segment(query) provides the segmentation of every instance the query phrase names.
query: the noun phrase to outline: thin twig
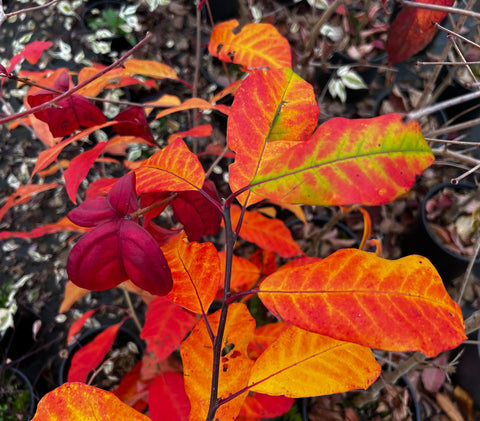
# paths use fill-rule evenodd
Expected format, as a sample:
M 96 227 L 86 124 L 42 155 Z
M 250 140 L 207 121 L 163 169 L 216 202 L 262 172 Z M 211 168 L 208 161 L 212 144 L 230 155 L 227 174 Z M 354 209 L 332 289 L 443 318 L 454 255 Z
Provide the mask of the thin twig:
M 23 9 L 9 13 L 5 13 L 3 10 L 3 3 L 4 2 L 0 1 L 0 27 L 3 23 L 3 22 L 13 16 L 34 11 L 43 9 L 48 7 L 58 2 L 58 0 L 53 0 L 48 3 L 41 5 Z
M 462 284 L 462 286 L 456 301 L 459 305 L 462 299 L 466 288 L 471 277 L 472 269 L 473 271 L 473 266 L 477 263 L 476 261 L 478 256 L 480 252 L 480 237 L 478 234 L 480 233 L 480 229 L 477 229 L 477 242 L 474 253 L 473 254 L 469 262 Z
M 469 93 L 450 99 L 444 101 L 428 107 L 422 108 L 416 111 L 413 111 L 407 114 L 408 120 L 417 120 L 422 117 L 430 115 L 447 108 L 457 105 L 465 103 L 465 102 L 480 98 L 480 91 Z
M 443 12 L 456 14 L 468 17 L 472 17 L 480 20 L 480 13 L 477 13 L 470 10 L 461 9 L 454 7 L 442 6 L 438 5 L 419 2 L 416 2 L 405 0 L 402 2 L 405 6 L 418 8 L 423 9 Z
M 139 320 L 132 302 L 131 298 L 127 289 L 124 283 L 121 284 L 121 289 L 122 289 L 128 306 L 130 315 L 132 318 L 139 332 L 143 331 L 142 330 L 142 326 Z
M 477 48 L 480 48 L 480 45 L 467 38 L 464 37 L 459 34 L 458 33 L 448 29 L 437 23 L 434 23 L 434 26 L 436 26 L 438 30 L 439 29 L 469 44 Z
M 337 9 L 343 2 L 345 0 L 335 0 L 323 13 L 320 18 L 311 30 L 310 35 L 305 47 L 305 51 L 307 54 L 311 54 L 317 38 L 323 25 L 327 22 Z

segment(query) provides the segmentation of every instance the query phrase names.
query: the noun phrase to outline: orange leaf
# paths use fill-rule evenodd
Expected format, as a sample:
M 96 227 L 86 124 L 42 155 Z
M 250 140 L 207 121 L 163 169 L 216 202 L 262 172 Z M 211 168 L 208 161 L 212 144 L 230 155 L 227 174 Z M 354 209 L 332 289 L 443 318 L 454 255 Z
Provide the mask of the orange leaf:
M 93 341 L 84 346 L 73 355 L 73 356 L 68 374 L 68 382 L 75 382 L 77 381 L 85 383 L 87 379 L 88 374 L 101 363 L 103 359 L 112 346 L 122 322 L 120 322 L 107 328 L 97 335 Z
M 232 303 L 229 308 L 223 340 L 223 349 L 220 370 L 218 398 L 225 398 L 243 388 L 247 385 L 253 363 L 247 356 L 247 346 L 254 335 L 255 321 L 244 304 Z M 190 415 L 190 421 L 205 421 L 207 414 L 210 400 L 211 374 L 213 359 L 212 342 L 203 319 L 197 325 L 189 336 L 182 344 L 180 348 L 181 355 L 184 366 L 185 388 L 192 407 Z M 246 396 L 246 391 L 218 408 L 215 418 L 223 421 L 234 420 L 238 414 Z M 220 311 L 207 316 L 214 333 L 218 331 Z
M 232 267 L 232 271 L 230 287 L 231 292 L 245 291 L 251 289 L 257 282 L 260 278 L 260 269 L 254 264 L 244 258 L 234 255 L 233 254 Z M 225 274 L 225 269 L 226 255 L 224 251 L 218 253 L 221 267 L 220 269 L 219 286 L 219 292 L 223 290 L 223 286 Z
M 166 297 L 175 303 L 184 307 L 193 312 L 201 314 L 206 314 L 215 297 L 220 279 L 220 263 L 217 251 L 212 243 L 201 243 L 193 242 L 188 245 L 182 237 L 178 235 L 163 247 L 162 250 L 168 262 L 173 278 L 173 288 Z
M 339 341 L 326 336 L 306 331 L 294 326 L 290 326 L 282 333 L 278 339 L 263 352 L 255 362 L 249 383 L 250 390 L 271 395 L 283 395 L 294 398 L 315 396 L 343 392 L 359 388 L 367 389 L 380 374 L 381 368 L 377 363 L 370 349 L 353 343 Z
M 211 135 L 212 133 L 212 127 L 209 123 L 205 125 L 200 125 L 193 128 L 187 131 L 180 132 L 174 133 L 173 134 L 169 136 L 168 143 L 170 143 L 175 140 L 176 137 L 181 137 L 182 139 L 188 136 L 195 137 L 206 137 Z
M 59 313 L 63 313 L 69 310 L 74 303 L 78 300 L 82 298 L 90 292 L 89 290 L 81 288 L 77 286 L 70 281 L 68 281 L 65 285 L 64 297 L 58 311 Z
M 156 297 L 149 302 L 147 310 L 145 324 L 141 332 L 140 337 L 147 341 L 147 351 L 153 354 L 158 361 L 162 360 L 166 358 L 179 347 L 181 342 L 196 323 L 196 315 L 186 311 L 181 307 L 169 301 L 164 297 Z
M 266 349 L 276 340 L 280 337 L 280 336 L 290 325 L 284 322 L 278 322 L 276 323 L 271 323 L 261 326 L 256 329 L 254 339 L 249 343 L 248 348 L 248 354 L 249 358 L 255 361 L 263 352 Z
M 21 204 L 28 202 L 33 195 L 37 193 L 49 190 L 55 188 L 60 185 L 57 183 L 52 183 L 48 184 L 35 185 L 31 184 L 18 187 L 15 192 L 10 195 L 5 203 L 0 209 L 0 221 L 8 210 L 12 207 Z
M 321 125 L 308 141 L 294 146 L 283 153 L 262 162 L 251 184 L 251 189 L 256 193 L 273 201 L 327 206 L 352 204 L 379 205 L 387 203 L 410 190 L 417 178 L 434 160 L 431 150 L 422 135 L 420 125 L 415 121 L 404 123 L 400 114 L 388 114 L 376 118 L 351 120 L 343 118 L 334 118 Z
M 110 420 L 149 421 L 148 417 L 138 412 L 124 403 L 112 393 L 87 385 L 80 383 L 66 383 L 48 393 L 42 398 L 38 404 L 36 413 L 32 421 L 87 421 Z
M 106 142 L 99 143 L 92 149 L 82 153 L 73 158 L 64 174 L 67 193 L 71 201 L 77 205 L 76 196 L 78 188 L 87 175 L 92 165 L 105 148 L 107 144 Z
M 130 74 L 136 74 L 150 77 L 158 79 L 170 78 L 171 79 L 178 79 L 176 72 L 169 66 L 155 61 L 134 59 L 130 59 L 125 62 L 124 67 L 126 72 Z
M 192 153 L 181 139 L 177 138 L 176 140 L 143 162 L 142 166 L 136 170 L 136 186 L 138 194 L 145 193 L 165 191 L 173 191 L 200 190 L 203 185 L 205 176 L 203 168 L 196 155 Z
M 440 352 L 456 347 L 465 339 L 463 319 L 460 308 L 448 295 L 436 270 L 426 258 L 414 255 L 393 261 L 384 259 L 374 254 L 354 249 L 343 249 L 318 262 L 299 267 L 281 270 L 268 277 L 261 283 L 259 296 L 268 309 L 282 319 L 310 331 L 371 347 L 399 352 L 418 350 L 429 356 L 434 356 Z
M 74 231 L 82 233 L 88 231 L 86 228 L 78 226 L 74 224 L 66 217 L 65 217 L 55 223 L 48 224 L 38 227 L 28 232 L 8 231 L 0 232 L 0 240 L 11 238 L 37 238 L 47 234 L 55 233 L 61 231 Z
M 229 108 L 223 105 L 214 105 L 202 99 L 198 98 L 191 98 L 179 105 L 160 112 L 156 115 L 155 119 L 159 119 L 167 115 L 171 114 L 175 112 L 198 108 L 202 110 L 206 110 L 215 109 L 227 115 L 229 114 Z
M 228 121 L 227 134 L 227 143 L 229 148 L 237 153 L 235 161 L 230 167 L 229 178 L 232 192 L 236 192 L 249 184 L 255 176 L 262 161 L 271 157 L 276 157 L 298 143 L 302 143 L 311 135 L 317 124 L 319 111 L 312 86 L 306 82 L 288 68 L 269 71 L 255 71 L 246 78 L 238 90 L 233 103 Z M 249 198 L 248 205 L 258 201 L 262 197 L 257 196 Z M 241 203 L 247 199 L 246 193 L 240 196 Z
M 90 96 L 94 97 L 98 95 L 106 86 L 108 84 L 115 80 L 120 80 L 124 73 L 124 69 L 116 68 L 101 76 L 96 79 L 84 87 L 77 91 L 77 94 L 85 96 Z M 79 84 L 98 73 L 103 69 L 95 67 L 85 67 L 80 70 L 78 77 L 78 84 Z
M 292 257 L 299 254 L 304 254 L 297 244 L 293 239 L 289 230 L 279 219 L 269 219 L 257 211 L 246 211 L 239 235 L 246 240 L 256 244 L 263 249 L 276 252 L 283 257 Z M 237 225 L 241 212 L 241 208 L 235 205 L 231 207 L 231 215 L 233 230 Z
M 224 61 L 242 65 L 244 67 L 251 68 L 266 67 L 272 69 L 286 67 L 291 67 L 291 55 L 289 41 L 281 35 L 273 25 L 264 23 L 251 23 L 239 28 L 239 22 L 236 20 L 230 20 L 219 24 L 213 29 L 209 45 L 209 53 Z

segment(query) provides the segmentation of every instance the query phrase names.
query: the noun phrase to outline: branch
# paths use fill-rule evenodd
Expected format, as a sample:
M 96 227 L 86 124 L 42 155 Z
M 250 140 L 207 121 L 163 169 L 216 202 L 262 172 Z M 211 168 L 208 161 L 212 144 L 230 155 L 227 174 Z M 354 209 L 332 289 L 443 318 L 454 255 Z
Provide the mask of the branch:
M 111 65 L 103 69 L 91 77 L 81 83 L 49 101 L 25 111 L 17 114 L 0 119 L 0 124 L 4 124 L 9 122 L 46 109 L 71 95 L 94 81 L 111 70 L 119 66 L 131 55 L 148 41 L 153 35 L 148 32 L 144 39 L 142 40 L 136 45 Z
M 429 10 L 438 11 L 449 13 L 457 14 L 461 15 L 475 18 L 480 19 L 480 13 L 477 13 L 470 10 L 461 9 L 453 7 L 443 6 L 432 4 L 404 0 L 403 3 L 405 6 L 412 7 Z

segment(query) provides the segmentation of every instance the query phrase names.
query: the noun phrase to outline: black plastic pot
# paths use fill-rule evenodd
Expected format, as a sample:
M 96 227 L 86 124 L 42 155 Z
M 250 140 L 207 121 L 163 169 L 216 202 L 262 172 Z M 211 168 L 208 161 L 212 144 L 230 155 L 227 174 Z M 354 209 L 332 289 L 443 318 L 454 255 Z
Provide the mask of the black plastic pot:
M 76 340 L 74 344 L 69 347 L 67 358 L 62 359 L 59 372 L 58 382 L 60 385 L 66 382 L 73 355 L 84 346 L 93 341 L 98 334 L 105 330 L 108 326 L 98 328 L 89 330 L 83 334 L 80 338 Z M 136 346 L 138 350 L 138 361 L 142 358 L 145 347 L 144 343 L 136 333 L 129 329 L 123 326 L 121 326 L 119 330 L 113 345 L 112 344 L 112 349 L 124 346 L 130 342 L 133 342 Z M 127 373 L 129 371 L 129 367 L 123 367 Z M 94 385 L 97 384 L 95 380 Z
M 426 210 L 426 203 L 439 192 L 447 188 L 456 191 L 477 189 L 475 185 L 471 183 L 462 183 L 454 185 L 449 182 L 445 182 L 434 187 L 428 192 L 423 201 L 421 208 L 421 212 L 414 225 L 407 233 L 402 241 L 402 250 L 404 254 L 419 254 L 428 258 L 437 270 L 445 283 L 449 282 L 463 273 L 467 268 L 471 258 L 460 255 L 451 250 L 441 243 L 429 227 Z M 480 274 L 480 259 L 476 259 L 473 269 L 474 273 Z
M 8 421 L 29 420 L 33 417 L 35 409 L 35 394 L 31 383 L 27 376 L 19 370 L 10 366 L 4 372 L 0 373 L 0 419 L 3 421 Z

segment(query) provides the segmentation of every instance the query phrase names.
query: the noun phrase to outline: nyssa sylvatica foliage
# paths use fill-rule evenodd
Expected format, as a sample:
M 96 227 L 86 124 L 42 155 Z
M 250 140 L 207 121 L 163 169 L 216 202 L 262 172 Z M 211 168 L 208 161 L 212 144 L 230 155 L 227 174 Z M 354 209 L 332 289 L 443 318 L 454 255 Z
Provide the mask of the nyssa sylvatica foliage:
M 66 218 L 30 233 L 2 233 L 2 238 L 68 230 L 84 234 L 73 246 L 67 261 L 68 282 L 66 296 L 74 289 L 104 290 L 121 285 L 143 296 L 148 305 L 141 336 L 148 343 L 144 358 L 113 393 L 84 384 L 92 367 L 91 355 L 106 352 L 119 325 L 112 326 L 83 356 L 79 354 L 65 384 L 43 397 L 34 419 L 150 419 L 139 411 L 147 410 L 153 420 L 233 420 L 240 416 L 252 419 L 277 416 L 287 411 L 295 398 L 369 388 L 382 371 L 370 348 L 399 352 L 420 351 L 431 357 L 460 344 L 465 338 L 461 309 L 448 295 L 435 268 L 422 256 L 409 256 L 393 261 L 362 249 L 342 249 L 323 259 L 306 257 L 281 220 L 264 216 L 254 205 L 265 200 L 298 211 L 296 205 L 341 206 L 383 205 L 406 193 L 434 159 L 416 121 L 406 121 L 397 113 L 369 119 L 334 118 L 318 126 L 319 111 L 312 86 L 292 71 L 289 44 L 271 24 L 249 24 L 238 31 L 236 20 L 219 24 L 212 33 L 208 51 L 220 59 L 241 65 L 247 75 L 210 101 L 194 97 L 181 103 L 178 98 L 164 97 L 144 108 L 130 106 L 109 121 L 91 99 L 105 90 L 135 83 L 151 86 L 160 78 L 180 82 L 172 68 L 160 63 L 122 57 L 121 66 L 83 68 L 77 76 L 76 85 L 67 69 L 13 75 L 10 68 L 0 68 L 4 78 L 26 77 L 35 82 L 26 95 L 25 124 L 30 124 L 47 147 L 38 158 L 32 176 L 61 167 L 60 155 L 66 146 L 83 140 L 90 134 L 110 126 L 113 135 L 72 159 L 64 173 L 64 184 L 70 199 L 77 205 L 80 185 L 97 161 L 109 162 L 104 153 L 114 154 L 131 143 L 143 143 L 156 150 L 147 160 L 125 163 L 125 176 L 118 178 L 101 178 L 90 185 L 82 202 Z M 210 145 L 200 153 L 234 157 L 228 168 L 230 195 L 222 198 L 197 157 L 183 137 L 205 136 L 210 127 L 200 126 L 171 137 L 167 146 L 159 148 L 148 123 L 172 113 L 191 109 L 214 110 L 228 116 L 226 150 Z M 255 295 L 279 321 L 258 327 L 245 302 Z M 58 183 L 22 186 L 8 201 L 1 212 L 47 189 L 60 188 Z M 249 260 L 234 253 L 239 238 L 256 244 L 261 252 Z M 35 61 L 48 44 L 34 44 L 20 57 Z M 179 226 L 159 226 L 159 218 L 169 207 Z M 215 101 L 227 93 L 235 95 L 232 106 L 216 105 Z M 94 312 L 90 311 L 71 328 L 71 337 Z M 279 268 L 271 257 L 275 253 L 290 261 Z M 223 250 L 218 250 L 210 240 L 223 235 Z M 169 107 L 155 114 L 155 106 Z M 214 300 L 221 309 L 210 310 Z

